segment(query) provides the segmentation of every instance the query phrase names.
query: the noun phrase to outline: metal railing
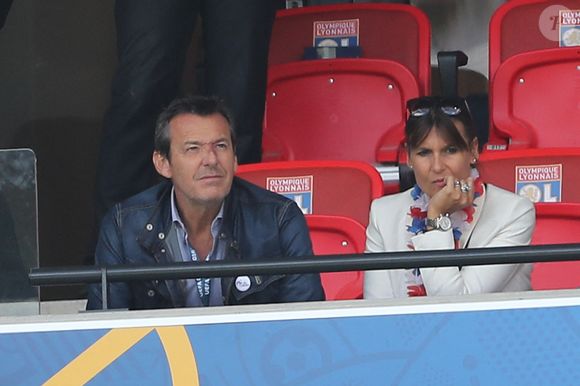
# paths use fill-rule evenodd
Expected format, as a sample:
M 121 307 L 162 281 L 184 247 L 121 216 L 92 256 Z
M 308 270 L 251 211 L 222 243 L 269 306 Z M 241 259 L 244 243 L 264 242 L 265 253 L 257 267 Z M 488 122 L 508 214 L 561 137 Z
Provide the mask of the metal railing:
M 505 264 L 580 260 L 580 243 L 515 247 L 481 248 L 455 250 L 413 251 L 382 253 L 294 257 L 292 258 L 260 259 L 248 261 L 222 261 L 162 263 L 153 265 L 117 265 L 105 267 L 90 266 L 53 268 L 35 268 L 30 271 L 29 278 L 32 286 L 94 283 L 101 282 L 103 293 L 103 308 L 107 307 L 106 303 L 108 282 L 143 280 L 152 280 L 183 279 L 199 277 L 227 277 L 245 275 L 291 274 L 313 272 L 335 272 L 359 270 L 398 269 L 410 269 L 418 267 L 436 267 Z

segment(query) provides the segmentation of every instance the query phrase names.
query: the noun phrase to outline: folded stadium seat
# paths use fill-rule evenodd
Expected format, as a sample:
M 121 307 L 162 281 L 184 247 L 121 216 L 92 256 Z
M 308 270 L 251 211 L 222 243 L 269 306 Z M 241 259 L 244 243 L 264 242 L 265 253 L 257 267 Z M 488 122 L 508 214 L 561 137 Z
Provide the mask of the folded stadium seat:
M 418 7 L 402 4 L 355 3 L 357 4 L 340 4 L 304 7 L 278 11 L 273 28 L 270 44 L 268 67 L 305 60 L 305 50 L 314 46 L 314 37 L 313 30 L 316 22 L 358 20 L 358 36 L 359 58 L 389 60 L 399 63 L 408 69 L 418 81 L 422 95 L 427 95 L 430 91 L 430 78 L 431 74 L 430 59 L 430 42 L 431 36 L 430 23 L 426 15 Z
M 508 140 L 508 150 L 532 148 L 580 147 L 580 47 L 575 48 L 561 48 L 540 50 L 518 54 L 506 60 L 497 70 L 491 86 L 491 120 L 496 136 Z
M 365 227 L 368 222 L 371 201 L 383 195 L 383 182 L 377 170 L 367 163 L 360 161 L 325 160 L 313 161 L 286 161 L 239 165 L 236 175 L 257 185 L 284 195 L 296 201 L 306 215 L 315 255 L 363 253 L 365 240 Z M 325 273 L 321 276 L 328 300 L 362 298 L 362 281 L 363 273 L 359 271 L 347 272 Z
M 580 0 L 511 0 L 498 7 L 490 19 L 489 42 L 489 68 L 490 80 L 494 76 L 499 66 L 507 59 L 517 54 L 532 51 L 559 47 L 558 31 L 558 22 L 559 10 L 569 9 L 574 10 L 580 9 Z
M 572 63 L 564 57 L 559 58 L 560 64 L 549 58 L 555 51 L 538 52 L 544 50 L 571 50 L 566 55 L 573 56 L 578 47 L 560 47 L 559 30 L 559 10 L 580 10 L 580 0 L 513 0 L 500 5 L 490 20 L 489 41 L 490 116 L 490 137 L 486 148 L 490 150 L 505 150 L 506 148 L 541 147 L 552 146 L 546 144 L 559 141 L 552 139 L 558 135 L 549 132 L 556 124 L 546 127 L 541 126 L 544 122 L 553 120 L 559 124 L 566 123 L 571 127 L 578 127 L 577 118 L 574 123 L 571 117 L 557 116 L 577 105 L 574 114 L 578 114 L 578 92 L 573 91 L 574 79 L 578 79 L 579 75 Z M 524 57 L 508 64 L 509 59 L 520 55 Z M 548 114 L 543 118 L 538 116 L 540 112 Z M 565 85 L 559 94 L 558 85 Z M 537 104 L 540 95 L 542 99 L 542 104 Z M 501 70 L 505 63 L 509 69 Z M 541 90 L 538 97 L 532 95 Z M 515 129 L 510 129 L 511 123 L 515 125 Z M 566 107 L 557 107 L 561 102 Z M 524 134 L 528 130 L 532 134 Z M 510 123 L 506 118 L 513 119 Z M 499 107 L 499 116 L 496 112 Z
M 331 159 L 360 160 L 371 163 L 380 162 L 396 162 L 399 149 L 403 140 L 406 115 L 405 101 L 419 96 L 418 84 L 411 72 L 398 63 L 386 60 L 336 59 L 297 62 L 276 66 L 269 69 L 269 81 L 264 124 L 262 161 L 288 160 Z
M 580 203 L 580 181 L 577 174 L 580 169 L 580 147 L 578 148 L 538 149 L 527 149 L 492 152 L 488 151 L 482 153 L 478 161 L 478 169 L 483 181 L 488 182 L 505 189 L 528 197 L 535 202 L 573 202 Z
M 359 161 L 336 161 L 324 160 L 322 161 L 286 161 L 239 165 L 237 172 L 238 176 L 257 185 L 287 196 L 297 202 L 305 214 L 332 215 L 350 217 L 364 226 L 368 224 L 369 213 L 372 200 L 383 195 L 383 184 L 380 175 L 375 168 L 366 163 Z
M 576 203 L 540 203 L 536 205 L 536 227 L 533 235 L 532 244 L 537 245 L 547 244 L 580 243 L 580 204 Z M 537 290 L 568 289 L 580 288 L 580 255 L 577 261 L 535 263 L 532 273 L 532 289 Z
M 358 222 L 348 217 L 319 215 L 306 215 L 306 219 L 309 229 L 315 255 L 325 255 L 356 254 L 364 252 L 365 244 L 365 227 Z M 327 300 L 337 300 L 358 299 L 362 298 L 363 290 L 363 271 L 349 271 L 347 272 L 325 272 L 321 274 L 321 279 L 326 295 Z
M 297 8 L 281 11 L 277 14 L 270 45 L 267 94 L 263 141 L 263 160 L 340 159 L 395 163 L 403 136 L 406 99 L 428 94 L 430 87 L 430 26 L 427 17 L 416 7 L 400 4 L 380 4 L 358 3 Z M 331 59 L 314 59 L 319 53 L 312 47 L 319 44 L 325 49 L 335 49 Z M 341 40 L 335 36 L 341 32 L 340 25 L 349 25 Z M 322 38 L 333 34 L 336 41 Z

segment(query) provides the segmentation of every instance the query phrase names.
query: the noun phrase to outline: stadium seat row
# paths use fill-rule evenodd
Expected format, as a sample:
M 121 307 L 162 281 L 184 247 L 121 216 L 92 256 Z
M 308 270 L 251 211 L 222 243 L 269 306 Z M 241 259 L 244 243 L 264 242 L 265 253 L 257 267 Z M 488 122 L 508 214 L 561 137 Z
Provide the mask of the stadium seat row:
M 365 162 L 357 161 L 289 161 L 242 165 L 238 169 L 238 176 L 265 188 L 287 196 L 297 202 L 305 214 L 310 231 L 315 255 L 363 253 L 365 244 L 365 229 L 372 200 L 382 195 L 382 181 L 378 172 Z M 537 203 L 536 208 L 537 222 L 532 244 L 536 245 L 545 244 L 576 243 L 580 238 L 580 203 Z M 532 286 L 535 290 L 570 288 L 580 288 L 580 261 L 561 263 L 536 263 L 532 275 Z M 329 300 L 357 299 L 362 297 L 363 274 L 360 270 L 354 272 L 322 273 L 323 285 Z
M 337 159 L 360 160 L 375 164 L 396 164 L 399 160 L 406 116 L 405 101 L 415 97 L 430 94 L 430 52 L 431 30 L 429 20 L 421 10 L 410 5 L 396 4 L 358 3 L 299 8 L 280 11 L 275 21 L 271 42 L 263 142 L 263 160 Z M 500 6 L 491 18 L 489 37 L 490 120 L 488 150 L 510 150 L 536 148 L 580 147 L 580 40 L 578 27 L 566 30 L 564 10 L 580 10 L 580 0 L 512 0 Z

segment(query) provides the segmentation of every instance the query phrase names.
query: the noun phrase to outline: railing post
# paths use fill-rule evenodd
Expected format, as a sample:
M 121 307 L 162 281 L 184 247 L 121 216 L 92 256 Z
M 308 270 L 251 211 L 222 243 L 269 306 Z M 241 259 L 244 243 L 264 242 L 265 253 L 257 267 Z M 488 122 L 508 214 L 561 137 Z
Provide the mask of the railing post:
M 107 268 L 105 267 L 101 267 L 101 287 L 102 305 L 102 309 L 107 311 L 108 307 L 108 291 L 107 272 Z

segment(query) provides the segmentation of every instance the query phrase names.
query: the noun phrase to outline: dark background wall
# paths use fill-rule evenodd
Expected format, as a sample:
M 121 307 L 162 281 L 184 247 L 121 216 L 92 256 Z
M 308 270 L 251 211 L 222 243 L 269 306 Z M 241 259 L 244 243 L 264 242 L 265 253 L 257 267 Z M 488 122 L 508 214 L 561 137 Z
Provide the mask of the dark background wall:
M 109 101 L 110 83 L 116 63 L 114 13 L 114 0 L 15 0 L 12 5 L 4 27 L 0 31 L 0 149 L 17 148 L 31 148 L 37 156 L 38 200 L 38 225 L 40 265 L 44 267 L 82 265 L 92 252 L 96 235 L 94 223 L 94 187 L 96 164 L 102 120 Z M 183 75 L 183 89 L 193 93 L 200 72 L 198 64 L 192 60 L 199 44 L 199 37 L 192 40 L 187 68 L 192 69 Z M 58 298 L 74 298 L 83 296 L 83 288 L 67 288 L 50 287 L 41 289 L 41 297 L 46 300 Z
M 91 0 L 61 0 L 53 1 L 31 0 L 16 0 L 12 6 L 4 27 L 0 32 L 0 148 L 32 148 L 37 155 L 40 265 L 47 266 L 80 265 L 92 247 L 93 229 L 93 193 L 97 147 L 103 112 L 107 105 L 110 81 L 115 59 L 113 13 L 113 1 Z M 75 297 L 80 289 L 72 291 L 49 288 L 42 291 L 42 298 L 62 297 Z
M 38 185 L 38 225 L 40 265 L 44 267 L 82 264 L 92 251 L 95 237 L 93 196 L 97 153 L 103 114 L 108 105 L 110 82 L 115 65 L 114 0 L 15 0 L 0 35 L 0 149 L 13 148 L 31 148 L 37 155 Z M 485 77 L 487 69 L 487 26 L 491 13 L 503 0 L 474 1 L 456 0 L 417 0 L 411 2 L 425 10 L 433 22 L 434 49 L 465 49 L 470 55 L 471 69 Z M 191 59 L 198 50 L 200 33 L 196 33 L 191 45 L 189 61 L 182 88 L 187 92 L 193 92 L 202 72 L 200 65 Z M 40 295 L 44 299 L 83 297 L 82 287 L 74 288 L 44 288 Z

